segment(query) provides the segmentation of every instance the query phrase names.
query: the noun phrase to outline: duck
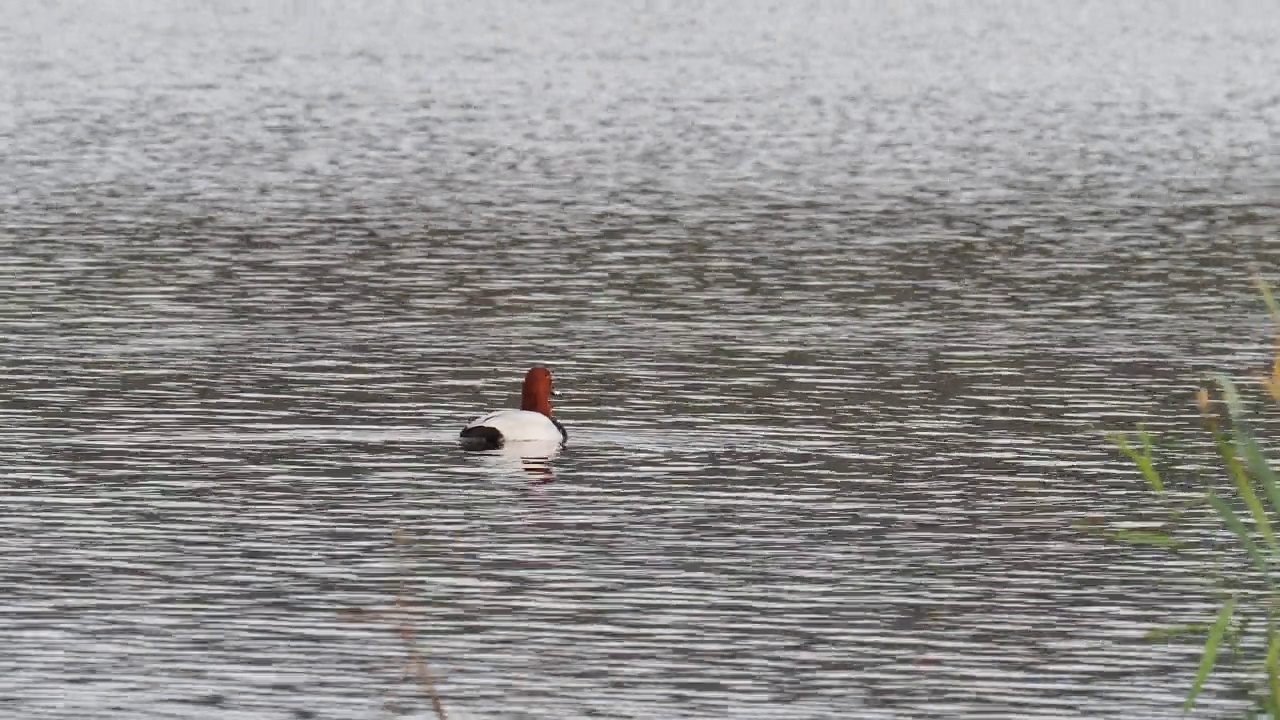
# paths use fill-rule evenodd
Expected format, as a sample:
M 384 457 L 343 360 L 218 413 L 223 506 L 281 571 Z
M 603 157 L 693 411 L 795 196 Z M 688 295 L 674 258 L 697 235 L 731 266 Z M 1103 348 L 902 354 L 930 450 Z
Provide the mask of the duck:
M 552 375 L 545 367 L 535 366 L 527 372 L 523 382 L 521 408 L 517 410 L 501 410 L 489 413 L 470 422 L 460 431 L 460 444 L 464 450 L 492 450 L 502 448 L 508 443 L 533 441 L 545 443 L 551 440 L 563 444 L 567 439 L 567 433 L 563 425 L 552 416 L 550 397 L 560 395 L 554 390 Z

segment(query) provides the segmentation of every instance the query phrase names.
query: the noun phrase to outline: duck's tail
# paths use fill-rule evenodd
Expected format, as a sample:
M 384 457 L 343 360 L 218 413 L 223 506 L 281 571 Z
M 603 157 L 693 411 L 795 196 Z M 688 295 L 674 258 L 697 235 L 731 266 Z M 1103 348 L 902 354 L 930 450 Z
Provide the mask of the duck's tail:
M 503 438 L 501 432 L 495 428 L 484 426 L 475 426 L 462 429 L 460 435 L 460 444 L 463 450 L 491 450 L 501 448 L 503 444 Z

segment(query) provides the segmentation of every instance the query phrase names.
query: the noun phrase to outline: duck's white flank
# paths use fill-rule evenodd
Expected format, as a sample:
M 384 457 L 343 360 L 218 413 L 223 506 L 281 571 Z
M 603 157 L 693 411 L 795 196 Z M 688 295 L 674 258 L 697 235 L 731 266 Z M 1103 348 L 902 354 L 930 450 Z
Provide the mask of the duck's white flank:
M 538 412 L 519 410 L 502 410 L 487 414 L 469 423 L 463 430 L 479 427 L 489 427 L 498 430 L 505 442 L 563 440 L 565 436 L 561 429 L 548 417 Z

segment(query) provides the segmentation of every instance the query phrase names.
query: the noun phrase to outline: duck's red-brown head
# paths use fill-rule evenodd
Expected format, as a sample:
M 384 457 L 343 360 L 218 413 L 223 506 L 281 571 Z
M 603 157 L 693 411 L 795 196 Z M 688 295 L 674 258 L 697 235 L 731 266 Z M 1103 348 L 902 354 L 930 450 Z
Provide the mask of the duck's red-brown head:
M 538 412 L 548 417 L 552 415 L 550 399 L 554 391 L 551 373 L 545 367 L 535 366 L 527 372 L 523 385 L 521 410 L 527 411 Z

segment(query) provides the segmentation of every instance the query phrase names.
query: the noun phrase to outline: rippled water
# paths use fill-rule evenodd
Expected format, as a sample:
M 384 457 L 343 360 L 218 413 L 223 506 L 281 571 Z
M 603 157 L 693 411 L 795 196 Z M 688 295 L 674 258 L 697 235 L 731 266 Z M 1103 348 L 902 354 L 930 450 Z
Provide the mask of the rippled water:
M 1126 4 L 704 3 L 132 3 L 127 12 L 72 2 L 11 7 L 0 35 L 0 326 L 0 454 L 8 471 L 0 485 L 0 709 L 21 718 L 352 718 L 435 714 L 406 669 L 401 629 L 413 632 L 452 718 L 1171 717 L 1180 705 L 1198 649 L 1141 642 L 1151 624 L 1207 613 L 1199 563 L 1089 542 L 1067 527 L 1085 512 L 1122 513 L 1143 503 L 1125 468 L 1102 448 L 1101 430 L 1186 417 L 1196 371 L 1222 366 L 1243 374 L 1266 358 L 1264 319 L 1246 278 L 1277 260 L 1280 15 L 1261 5 Z M 549 463 L 457 452 L 454 436 L 468 418 L 515 402 L 522 371 L 539 362 L 555 371 L 570 445 Z M 1242 702 L 1219 681 L 1200 701 L 1209 716 L 1235 716 Z

